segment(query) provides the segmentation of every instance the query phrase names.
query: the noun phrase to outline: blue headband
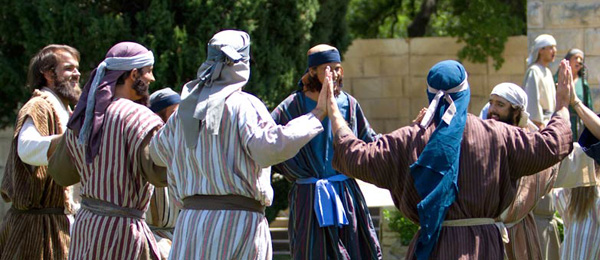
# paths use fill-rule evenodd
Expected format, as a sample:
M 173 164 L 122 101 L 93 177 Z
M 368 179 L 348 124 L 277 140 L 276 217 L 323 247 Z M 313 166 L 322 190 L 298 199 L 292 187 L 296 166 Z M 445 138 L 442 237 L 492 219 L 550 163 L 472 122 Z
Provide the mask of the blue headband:
M 179 95 L 171 95 L 157 102 L 152 103 L 149 108 L 152 112 L 156 113 L 170 106 L 175 104 L 179 104 L 181 100 L 180 99 Z
M 334 49 L 320 52 L 318 52 L 308 55 L 308 68 L 331 62 L 341 62 L 340 54 L 339 54 L 338 50 Z

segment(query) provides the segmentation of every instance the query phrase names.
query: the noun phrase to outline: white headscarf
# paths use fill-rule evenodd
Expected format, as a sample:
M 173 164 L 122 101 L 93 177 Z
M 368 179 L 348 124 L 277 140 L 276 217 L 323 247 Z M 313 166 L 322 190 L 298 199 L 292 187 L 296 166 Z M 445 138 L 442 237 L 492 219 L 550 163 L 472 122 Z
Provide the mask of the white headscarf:
M 227 97 L 233 93 L 240 90 L 248 82 L 250 75 L 250 36 L 244 31 L 226 30 L 215 34 L 208 44 L 207 59 L 199 68 L 197 78 L 185 84 L 182 91 L 182 98 L 178 111 L 179 117 L 184 129 L 184 135 L 187 147 L 192 148 L 196 147 L 201 122 L 212 135 L 218 135 L 221 119 Z
M 519 86 L 513 83 L 500 83 L 494 87 L 490 95 L 496 95 L 505 99 L 514 107 L 515 107 L 521 111 L 520 120 L 518 123 L 518 126 L 524 128 L 528 128 L 532 130 L 538 130 L 536 126 L 529 119 L 529 114 L 527 111 L 527 95 L 525 91 Z M 487 103 L 480 113 L 480 117 L 487 120 L 487 114 L 489 107 L 489 103 Z
M 551 46 L 556 46 L 557 44 L 556 40 L 555 39 L 552 35 L 546 34 L 540 34 L 534 41 L 533 46 L 528 58 L 527 59 L 527 66 L 529 66 L 536 62 L 538 58 L 539 54 L 539 50 L 544 47 Z

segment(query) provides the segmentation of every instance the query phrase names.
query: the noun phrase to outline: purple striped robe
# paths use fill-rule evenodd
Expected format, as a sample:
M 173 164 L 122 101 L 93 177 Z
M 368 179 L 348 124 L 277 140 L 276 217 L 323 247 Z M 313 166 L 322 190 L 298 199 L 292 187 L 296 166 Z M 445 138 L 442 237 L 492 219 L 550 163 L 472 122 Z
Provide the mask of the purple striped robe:
M 162 120 L 147 108 L 126 99 L 117 99 L 110 104 L 105 114 L 104 129 L 99 152 L 91 164 L 86 164 L 84 146 L 77 143 L 77 136 L 69 129 L 66 133 L 66 142 L 68 150 L 81 178 L 81 195 L 108 202 L 123 207 L 146 211 L 153 191 L 154 186 L 147 182 L 138 169 L 138 156 L 139 148 L 147 134 L 161 126 Z M 131 218 L 100 216 L 82 208 L 76 216 L 75 222 L 72 233 L 69 259 L 140 259 L 147 258 L 158 259 L 158 252 L 155 240 L 152 233 L 144 220 Z
M 516 184 L 519 177 L 536 173 L 556 164 L 572 150 L 572 138 L 568 121 L 558 116 L 554 117 L 545 129 L 539 132 L 527 133 L 522 129 L 492 120 L 482 120 L 475 116 L 469 114 L 467 120 L 462 141 L 458 185 L 459 189 L 456 200 L 449 209 L 446 219 L 451 220 L 474 218 L 497 218 L 513 201 L 517 189 Z M 351 176 L 390 190 L 395 204 L 403 214 L 417 224 L 419 220 L 416 206 L 421 200 L 415 188 L 413 179 L 409 172 L 409 166 L 416 161 L 435 129 L 435 124 L 423 129 L 416 123 L 385 135 L 376 141 L 368 144 L 356 138 L 346 127 L 338 130 L 334 143 L 335 155 L 333 164 L 336 169 Z M 443 227 L 430 259 L 502 259 L 504 248 L 499 231 L 494 225 L 481 225 L 478 226 Z M 414 259 L 415 240 L 414 238 L 407 254 L 407 259 Z

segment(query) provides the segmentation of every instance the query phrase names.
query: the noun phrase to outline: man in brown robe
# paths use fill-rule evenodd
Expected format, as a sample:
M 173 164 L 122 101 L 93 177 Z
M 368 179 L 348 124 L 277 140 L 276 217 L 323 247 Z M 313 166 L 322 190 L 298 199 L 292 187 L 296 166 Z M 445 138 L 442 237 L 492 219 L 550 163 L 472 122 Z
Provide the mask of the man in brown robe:
M 70 189 L 59 186 L 47 172 L 48 158 L 52 153 L 57 139 L 65 130 L 70 111 L 69 103 L 76 103 L 80 95 L 79 82 L 79 52 L 70 46 L 62 45 L 49 45 L 38 52 L 31 60 L 29 68 L 28 85 L 34 90 L 31 98 L 19 111 L 9 155 L 0 190 L 3 200 L 13 203 L 0 227 L 0 259 L 68 259 L 70 224 L 69 217 L 74 214 L 77 206 L 73 202 Z
M 458 190 L 443 219 L 439 236 L 428 258 L 435 259 L 502 259 L 504 255 L 504 248 L 500 232 L 494 221 L 509 205 L 515 199 L 517 179 L 523 176 L 534 174 L 557 163 L 572 150 L 572 139 L 568 114 L 569 90 L 567 84 L 560 80 L 556 95 L 557 105 L 556 111 L 546 128 L 539 132 L 528 133 L 521 129 L 491 120 L 483 120 L 471 114 L 465 115 L 467 110 L 457 110 L 456 114 L 452 113 L 452 90 L 460 85 L 443 86 L 451 81 L 443 80 L 445 76 L 458 74 L 451 68 L 441 71 L 436 71 L 437 80 L 429 81 L 432 71 L 428 77 L 429 93 L 444 96 L 437 99 L 443 110 L 434 106 L 432 110 L 436 115 L 432 124 L 424 127 L 418 124 L 407 126 L 385 135 L 375 142 L 367 144 L 356 138 L 348 128 L 335 103 L 330 99 L 328 110 L 334 134 L 334 168 L 351 176 L 390 190 L 395 204 L 399 210 L 413 222 L 420 223 L 418 207 L 421 201 L 410 166 L 416 162 L 430 140 L 435 137 L 436 128 L 443 128 L 453 124 L 451 120 L 466 116 L 462 139 L 438 139 L 438 144 L 452 145 L 456 140 L 460 140 L 460 146 L 458 174 L 455 184 Z M 412 241 L 406 259 L 414 259 L 417 248 L 416 241 L 422 231 L 421 229 Z M 449 111 L 453 116 L 448 119 L 444 114 Z M 445 150 L 441 149 L 436 151 L 443 155 Z M 464 69 L 460 64 L 455 69 Z M 332 91 L 329 83 L 330 95 Z
M 508 232 L 508 243 L 505 243 L 506 255 L 507 259 L 542 259 L 542 255 L 539 237 L 538 236 L 536 222 L 532 211 L 540 199 L 551 190 L 556 179 L 558 168 L 557 166 L 553 166 L 536 174 L 522 177 L 518 179 L 517 190 L 514 201 L 510 205 L 497 219 L 505 224 Z M 512 83 L 501 83 L 494 87 L 490 95 L 489 101 L 482 111 L 481 117 L 484 119 L 491 119 L 511 125 L 520 127 L 528 131 L 536 131 L 538 130 L 534 123 L 529 120 L 529 114 L 527 111 L 527 95 L 521 87 Z

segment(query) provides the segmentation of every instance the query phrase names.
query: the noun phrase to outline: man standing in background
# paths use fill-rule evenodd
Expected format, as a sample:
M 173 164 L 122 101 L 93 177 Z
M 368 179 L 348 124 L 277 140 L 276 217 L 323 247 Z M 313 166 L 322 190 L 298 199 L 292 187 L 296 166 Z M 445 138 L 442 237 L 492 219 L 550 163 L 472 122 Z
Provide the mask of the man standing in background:
M 170 252 L 173 239 L 174 228 L 180 209 L 175 203 L 174 198 L 167 187 L 155 188 L 151 198 L 149 208 L 146 214 L 146 220 L 155 237 L 162 259 L 167 259 Z M 165 122 L 167 122 L 172 113 L 178 108 L 180 101 L 180 95 L 170 88 L 163 88 L 151 94 L 149 100 L 149 106 L 150 110 L 160 117 Z
M 528 66 L 523 86 L 528 97 L 528 110 L 531 120 L 540 128 L 545 127 L 550 119 L 555 110 L 556 104 L 555 96 L 556 88 L 552 73 L 548 67 L 550 63 L 554 61 L 556 54 L 556 41 L 553 36 L 546 34 L 541 34 L 534 41 L 532 49 L 527 60 Z M 542 251 L 543 259 L 558 259 L 560 241 L 559 241 L 557 221 L 554 215 L 556 210 L 552 204 L 550 196 L 544 196 L 538 203 L 534 210 Z
M 71 110 L 69 104 L 77 103 L 81 91 L 79 84 L 80 75 L 79 68 L 80 54 L 74 47 L 52 44 L 43 48 L 31 59 L 28 75 L 28 85 L 34 89 L 31 99 L 22 107 L 18 114 L 14 135 L 1 186 L 1 195 L 5 201 L 12 202 L 12 206 L 4 218 L 0 230 L 0 259 L 68 259 L 70 224 L 78 205 L 73 199 L 72 188 L 59 186 L 47 172 L 48 158 L 53 152 L 59 136 L 66 130 Z

